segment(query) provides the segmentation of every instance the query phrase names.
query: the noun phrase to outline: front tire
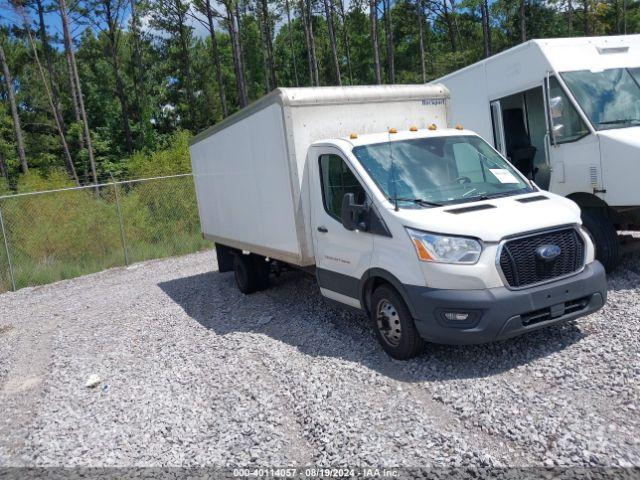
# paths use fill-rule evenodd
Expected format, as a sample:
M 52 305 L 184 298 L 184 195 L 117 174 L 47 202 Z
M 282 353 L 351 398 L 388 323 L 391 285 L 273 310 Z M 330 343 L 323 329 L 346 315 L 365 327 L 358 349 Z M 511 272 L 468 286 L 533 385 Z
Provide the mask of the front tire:
M 614 270 L 620 262 L 620 243 L 616 229 L 612 222 L 605 214 L 598 210 L 583 210 L 582 215 L 583 225 L 591 235 L 595 245 L 595 258 L 601 262 L 608 273 Z
M 421 353 L 424 347 L 424 340 L 420 337 L 408 307 L 396 290 L 389 286 L 383 284 L 373 292 L 371 303 L 371 316 L 378 340 L 388 355 L 395 359 L 404 360 L 414 357 Z

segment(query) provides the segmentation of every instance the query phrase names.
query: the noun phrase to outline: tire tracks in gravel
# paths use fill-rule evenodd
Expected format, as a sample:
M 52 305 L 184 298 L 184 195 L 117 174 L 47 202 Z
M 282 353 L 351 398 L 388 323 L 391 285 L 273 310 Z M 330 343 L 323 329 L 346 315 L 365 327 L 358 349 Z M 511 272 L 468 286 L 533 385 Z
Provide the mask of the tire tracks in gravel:
M 508 465 L 527 465 L 527 453 L 522 450 L 521 446 L 505 436 L 483 430 L 478 426 L 459 417 L 443 403 L 433 398 L 428 388 L 428 383 L 415 381 L 402 362 L 392 361 L 388 363 L 380 363 L 375 367 L 379 376 L 378 380 L 387 385 L 393 390 L 400 386 L 411 399 L 410 403 L 420 405 L 422 413 L 427 413 L 435 428 L 443 434 L 464 442 L 468 448 L 484 454 L 488 453 L 492 459 Z M 281 364 L 277 372 L 288 371 L 292 366 L 283 362 L 271 349 L 268 353 L 271 362 Z M 299 437 L 305 437 L 304 427 L 301 417 L 293 420 L 298 426 Z M 283 299 L 278 296 L 263 292 L 266 301 L 277 303 Z M 306 354 L 298 349 L 299 354 L 304 356 L 305 361 L 314 361 Z M 291 410 L 298 417 L 305 414 L 300 412 L 298 407 Z M 348 325 L 337 323 L 337 329 L 348 329 Z M 264 373 L 273 377 L 272 373 L 264 368 Z M 348 345 L 347 348 L 358 348 L 358 345 Z M 310 437 L 309 442 L 316 443 L 314 438 Z M 321 299 L 320 304 L 327 305 Z M 292 380 L 288 377 L 284 382 Z M 289 400 L 296 407 L 295 402 Z M 300 372 L 296 371 L 298 377 Z M 344 337 L 349 338 L 349 334 Z
M 19 335 L 13 354 L 10 368 L 0 389 L 0 402 L 3 406 L 3 410 L 13 414 L 0 416 L 0 431 L 7 432 L 0 437 L 0 460 L 3 465 L 26 466 L 21 457 L 29 429 L 36 418 L 38 409 L 43 397 L 43 382 L 53 355 L 52 349 L 57 323 L 53 317 L 48 316 L 44 318 L 31 318 L 30 322 L 38 322 L 37 328 L 27 328 L 23 325 L 14 329 L 12 334 Z
M 282 413 L 280 419 L 284 425 L 289 437 L 287 457 L 292 465 L 303 466 L 312 465 L 314 461 L 313 449 L 307 440 L 302 427 L 298 420 L 290 415 L 290 411 L 295 413 L 295 402 L 288 388 L 282 388 L 276 397 L 280 401 L 277 410 Z M 254 359 L 252 364 L 254 368 L 258 369 L 262 379 L 270 379 L 270 383 L 276 387 L 282 386 L 287 384 L 286 380 L 278 379 L 274 376 L 273 372 L 265 365 L 265 358 L 268 358 L 270 362 L 281 364 L 280 360 L 276 358 L 268 351 L 259 356 L 253 351 L 250 356 Z
M 441 402 L 434 399 L 431 394 L 425 389 L 425 385 L 411 381 L 408 375 L 402 373 L 407 376 L 405 380 L 398 380 L 411 397 L 429 409 L 433 416 L 437 420 L 445 435 L 453 435 L 457 438 L 465 439 L 475 449 L 489 452 L 493 458 L 497 459 L 501 463 L 511 466 L 526 465 L 527 461 L 526 453 L 522 451 L 519 445 L 502 435 L 498 436 L 484 431 L 476 425 L 458 417 Z

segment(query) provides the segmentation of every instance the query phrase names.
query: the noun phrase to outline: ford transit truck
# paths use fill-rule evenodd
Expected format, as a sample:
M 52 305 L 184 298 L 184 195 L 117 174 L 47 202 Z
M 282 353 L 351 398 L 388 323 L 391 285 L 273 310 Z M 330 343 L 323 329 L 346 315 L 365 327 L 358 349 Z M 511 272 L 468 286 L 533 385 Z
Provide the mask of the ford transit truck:
M 540 189 L 482 138 L 462 125 L 448 125 L 449 91 L 441 85 L 393 85 L 344 87 L 280 88 L 193 138 L 190 148 L 200 219 L 204 236 L 215 242 L 219 272 L 233 271 L 238 289 L 246 295 L 269 287 L 271 274 L 282 264 L 314 272 L 321 294 L 329 300 L 361 311 L 370 317 L 378 340 L 389 355 L 402 360 L 419 354 L 425 342 L 456 344 L 480 343 L 504 339 L 587 315 L 603 307 L 607 294 L 604 268 L 594 257 L 593 241 L 581 224 L 580 209 L 572 200 Z

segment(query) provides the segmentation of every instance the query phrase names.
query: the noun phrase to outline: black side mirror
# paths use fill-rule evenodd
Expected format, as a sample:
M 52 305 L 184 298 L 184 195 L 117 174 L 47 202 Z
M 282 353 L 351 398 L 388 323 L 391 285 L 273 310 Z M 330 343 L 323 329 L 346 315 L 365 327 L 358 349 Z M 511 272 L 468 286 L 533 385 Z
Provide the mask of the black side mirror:
M 343 198 L 341 208 L 341 221 L 343 226 L 348 230 L 352 230 L 368 231 L 368 218 L 369 207 L 366 205 L 360 205 L 355 203 L 355 197 L 353 193 L 346 193 Z

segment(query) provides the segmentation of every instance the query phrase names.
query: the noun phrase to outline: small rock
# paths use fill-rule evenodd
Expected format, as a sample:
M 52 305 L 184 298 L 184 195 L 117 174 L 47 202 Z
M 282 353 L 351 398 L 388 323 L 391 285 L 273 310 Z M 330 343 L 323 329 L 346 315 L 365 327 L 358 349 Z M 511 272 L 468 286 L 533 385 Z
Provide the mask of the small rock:
M 88 378 L 85 384 L 86 389 L 87 388 L 94 388 L 100 384 L 101 382 L 101 378 L 96 374 L 91 374 Z

